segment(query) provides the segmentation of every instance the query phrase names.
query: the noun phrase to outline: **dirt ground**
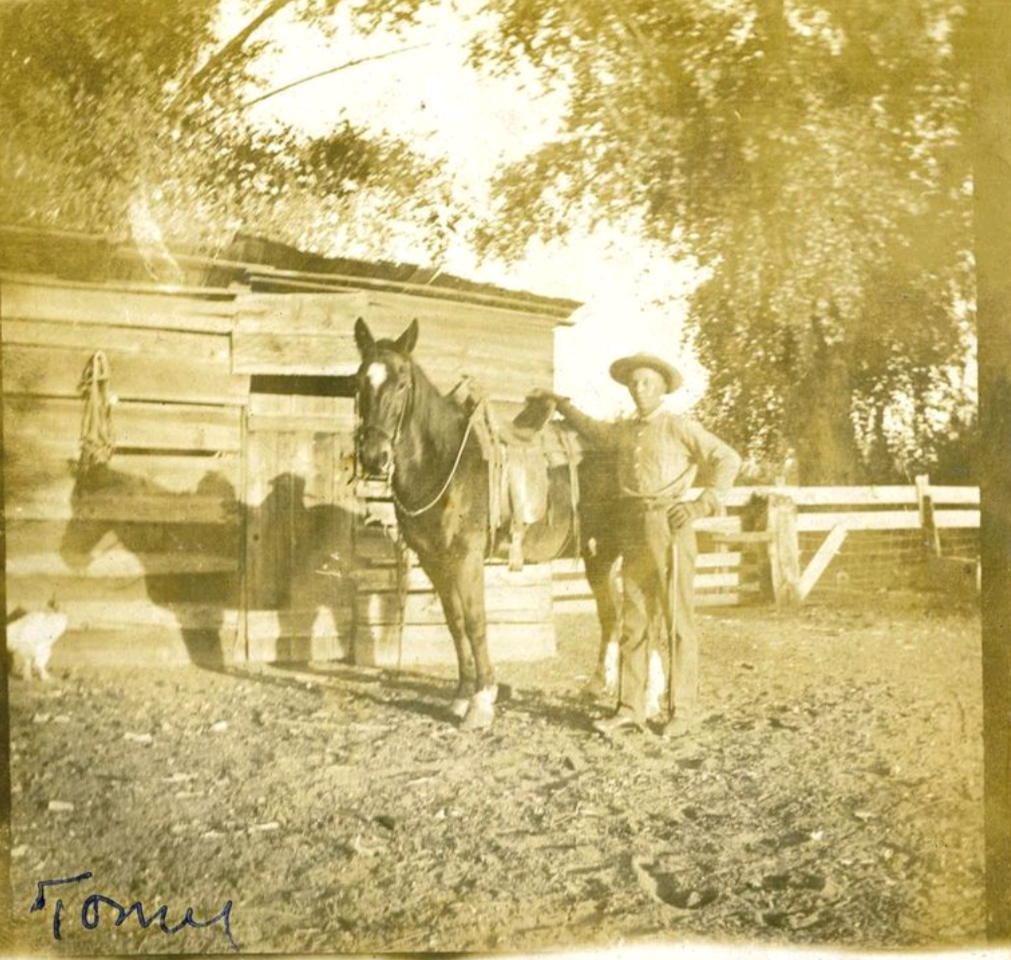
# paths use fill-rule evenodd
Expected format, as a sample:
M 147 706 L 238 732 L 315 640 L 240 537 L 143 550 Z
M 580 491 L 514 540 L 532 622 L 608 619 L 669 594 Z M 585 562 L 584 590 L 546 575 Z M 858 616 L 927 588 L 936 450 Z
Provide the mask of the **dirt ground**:
M 141 929 L 134 914 L 117 927 L 115 906 L 81 909 L 95 892 L 126 906 L 141 900 L 147 916 L 167 904 L 167 924 L 215 918 L 231 900 L 226 919 L 242 952 L 516 951 L 674 941 L 919 948 L 979 943 L 984 929 L 979 614 L 942 608 L 937 599 L 877 594 L 850 603 L 779 614 L 771 610 L 711 610 L 702 616 L 704 723 L 690 742 L 667 742 L 650 732 L 607 741 L 589 728 L 607 705 L 581 699 L 578 686 L 591 669 L 597 630 L 590 614 L 558 617 L 559 656 L 548 663 L 499 666 L 499 679 L 512 688 L 491 732 L 460 734 L 447 712 L 453 672 L 444 667 L 401 673 L 327 664 L 214 672 L 188 667 L 136 670 L 79 667 L 59 673 L 50 685 L 11 679 L 12 878 L 21 949 L 35 953 L 228 952 L 223 920 L 173 934 Z M 92 878 L 48 889 L 45 908 L 30 913 L 39 882 L 87 873 Z M 59 943 L 52 938 L 56 896 L 64 901 Z

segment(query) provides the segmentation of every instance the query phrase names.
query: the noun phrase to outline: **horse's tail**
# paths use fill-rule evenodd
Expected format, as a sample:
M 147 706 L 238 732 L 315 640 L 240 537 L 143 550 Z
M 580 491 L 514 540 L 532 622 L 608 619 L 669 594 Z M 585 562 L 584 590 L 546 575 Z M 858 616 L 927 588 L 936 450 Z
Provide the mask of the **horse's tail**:
M 560 426 L 557 429 L 565 455 L 568 466 L 571 510 L 571 538 L 574 554 L 578 557 L 582 551 L 582 535 L 580 519 L 580 497 L 579 466 L 582 459 L 582 452 L 578 445 L 575 432 Z

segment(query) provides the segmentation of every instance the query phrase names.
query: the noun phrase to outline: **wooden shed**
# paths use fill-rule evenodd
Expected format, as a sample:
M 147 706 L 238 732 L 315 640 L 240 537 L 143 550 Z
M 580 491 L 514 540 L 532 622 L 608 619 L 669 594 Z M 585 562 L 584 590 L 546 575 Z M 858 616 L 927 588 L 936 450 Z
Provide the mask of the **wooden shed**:
M 39 609 L 54 600 L 71 618 L 67 637 L 57 646 L 55 661 L 94 656 L 135 663 L 188 660 L 212 666 L 243 660 L 351 659 L 382 665 L 451 661 L 453 648 L 437 601 L 419 569 L 406 570 L 388 523 L 392 515 L 382 489 L 359 482 L 354 462 L 354 319 L 362 315 L 378 335 L 397 335 L 415 317 L 422 328 L 416 356 L 438 387 L 447 391 L 466 376 L 475 378 L 503 416 L 509 416 L 532 387 L 552 385 L 554 328 L 567 322 L 577 303 L 506 291 L 400 265 L 323 260 L 265 241 L 242 237 L 222 258 L 180 255 L 187 283 L 170 287 L 142 280 L 146 268 L 133 248 L 100 238 L 1 230 L 0 237 L 7 608 Z M 490 644 L 499 660 L 539 658 L 554 653 L 550 565 L 512 573 L 502 567 L 489 571 Z M 108 401 L 113 439 L 111 457 L 83 476 L 78 469 L 86 409 L 94 410 L 96 393 Z

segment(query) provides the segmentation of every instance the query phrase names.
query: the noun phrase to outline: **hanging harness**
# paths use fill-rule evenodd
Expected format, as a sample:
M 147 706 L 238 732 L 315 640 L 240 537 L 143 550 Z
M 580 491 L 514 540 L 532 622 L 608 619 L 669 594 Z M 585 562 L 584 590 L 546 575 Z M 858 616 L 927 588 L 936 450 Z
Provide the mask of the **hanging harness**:
M 78 388 L 85 401 L 80 432 L 80 454 L 77 467 L 78 473 L 82 474 L 108 463 L 114 450 L 114 442 L 111 418 L 111 403 L 109 397 L 109 388 L 111 372 L 108 360 L 103 352 L 97 350 L 85 365 Z

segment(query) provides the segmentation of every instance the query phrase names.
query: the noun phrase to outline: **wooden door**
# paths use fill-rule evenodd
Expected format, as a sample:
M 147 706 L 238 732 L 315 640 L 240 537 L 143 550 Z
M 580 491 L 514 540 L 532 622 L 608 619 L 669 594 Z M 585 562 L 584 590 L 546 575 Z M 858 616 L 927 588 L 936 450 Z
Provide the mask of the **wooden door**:
M 246 649 L 249 660 L 322 660 L 342 658 L 351 650 L 355 606 L 353 581 L 340 575 L 340 559 L 350 558 L 357 504 L 353 482 L 353 399 L 344 397 L 253 393 L 250 398 L 244 431 L 246 528 L 243 564 Z

